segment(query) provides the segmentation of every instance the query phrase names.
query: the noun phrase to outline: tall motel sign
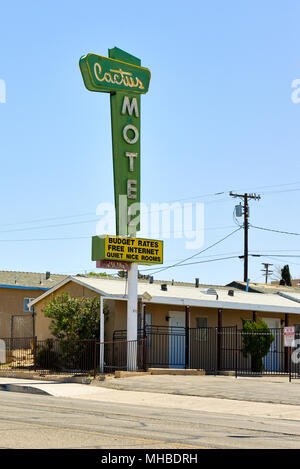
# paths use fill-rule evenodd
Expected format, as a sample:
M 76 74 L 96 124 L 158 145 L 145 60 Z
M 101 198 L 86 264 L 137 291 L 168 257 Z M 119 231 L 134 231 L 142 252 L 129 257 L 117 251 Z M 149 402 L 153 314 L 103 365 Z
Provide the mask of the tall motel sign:
M 128 271 L 127 324 L 127 341 L 137 341 L 138 285 L 138 264 L 163 264 L 163 241 L 137 238 L 136 234 L 140 229 L 140 195 L 141 191 L 140 176 L 141 169 L 140 136 L 141 132 L 140 119 L 140 110 L 141 95 L 148 92 L 151 74 L 149 69 L 142 67 L 140 59 L 116 47 L 108 51 L 109 58 L 90 53 L 80 58 L 79 64 L 85 86 L 89 91 L 110 93 L 114 185 L 116 224 L 116 235 L 93 236 L 92 241 L 92 260 L 96 262 L 96 267 L 107 268 L 124 269 Z M 101 297 L 100 326 L 100 343 L 104 343 L 103 297 Z M 128 354 L 127 366 L 128 370 L 136 370 L 137 364 L 137 356 L 129 358 Z M 100 371 L 104 371 L 104 350 L 101 344 L 100 357 Z

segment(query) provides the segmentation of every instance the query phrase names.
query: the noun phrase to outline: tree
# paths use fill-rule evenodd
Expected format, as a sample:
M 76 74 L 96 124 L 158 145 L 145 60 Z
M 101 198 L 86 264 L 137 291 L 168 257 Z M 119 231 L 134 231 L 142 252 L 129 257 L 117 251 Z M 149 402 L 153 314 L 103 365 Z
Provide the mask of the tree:
M 281 276 L 280 285 L 292 286 L 291 279 L 292 281 L 291 273 L 290 275 L 289 265 L 286 265 L 282 268 L 281 272 Z
M 243 328 L 241 333 L 242 341 L 242 351 L 245 358 L 249 355 L 251 356 L 251 371 L 256 372 L 262 372 L 264 369 L 263 358 L 268 352 L 273 341 L 274 341 L 274 337 L 271 332 L 266 323 L 259 318 L 257 322 L 253 321 L 247 321 L 242 319 Z
M 84 369 L 92 369 L 94 365 L 94 340 L 100 340 L 100 297 L 90 297 L 77 298 L 71 297 L 68 293 L 65 293 L 53 299 L 44 307 L 44 316 L 51 319 L 50 329 L 57 342 L 49 338 L 45 345 L 39 344 L 38 346 L 35 360 L 37 365 L 43 368 Z M 107 317 L 109 310 L 105 304 L 104 309 L 104 315 Z
M 76 298 L 72 297 L 67 293 L 63 293 L 63 294 L 51 300 L 44 309 L 44 316 L 51 319 L 50 329 L 54 337 L 60 340 L 76 340 L 95 339 L 99 340 L 100 334 L 100 297 L 90 297 Z M 104 314 L 108 315 L 108 309 L 106 305 L 104 307 Z

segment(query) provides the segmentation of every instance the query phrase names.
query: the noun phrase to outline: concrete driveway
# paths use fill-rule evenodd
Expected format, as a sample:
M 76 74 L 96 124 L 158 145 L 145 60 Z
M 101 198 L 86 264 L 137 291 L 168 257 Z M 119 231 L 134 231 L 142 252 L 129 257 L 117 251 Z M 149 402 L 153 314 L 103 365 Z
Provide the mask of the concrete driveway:
M 300 405 L 300 380 L 294 380 L 290 383 L 287 376 L 246 377 L 218 376 L 198 376 L 144 375 L 142 376 L 130 377 L 99 382 L 95 381 L 93 385 L 99 386 L 112 389 L 158 393 L 164 393 L 178 395 L 206 397 L 244 401 L 280 404 Z

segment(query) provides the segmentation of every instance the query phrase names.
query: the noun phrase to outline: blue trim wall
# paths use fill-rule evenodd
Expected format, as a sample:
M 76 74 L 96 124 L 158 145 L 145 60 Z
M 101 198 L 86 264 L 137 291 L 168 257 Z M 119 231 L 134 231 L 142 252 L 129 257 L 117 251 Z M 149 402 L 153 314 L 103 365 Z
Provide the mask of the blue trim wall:
M 35 290 L 48 291 L 49 289 L 50 288 L 36 287 L 24 286 L 10 285 L 0 284 L 0 288 L 7 288 L 16 289 L 31 290 Z

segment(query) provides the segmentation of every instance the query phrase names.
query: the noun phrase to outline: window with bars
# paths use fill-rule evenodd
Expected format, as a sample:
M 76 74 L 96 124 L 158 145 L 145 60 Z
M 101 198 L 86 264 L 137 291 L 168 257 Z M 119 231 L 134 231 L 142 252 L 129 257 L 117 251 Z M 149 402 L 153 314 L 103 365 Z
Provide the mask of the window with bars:
M 208 318 L 206 317 L 197 317 L 196 320 L 196 329 L 197 327 L 196 336 L 196 340 L 201 341 L 207 341 L 207 336 Z

